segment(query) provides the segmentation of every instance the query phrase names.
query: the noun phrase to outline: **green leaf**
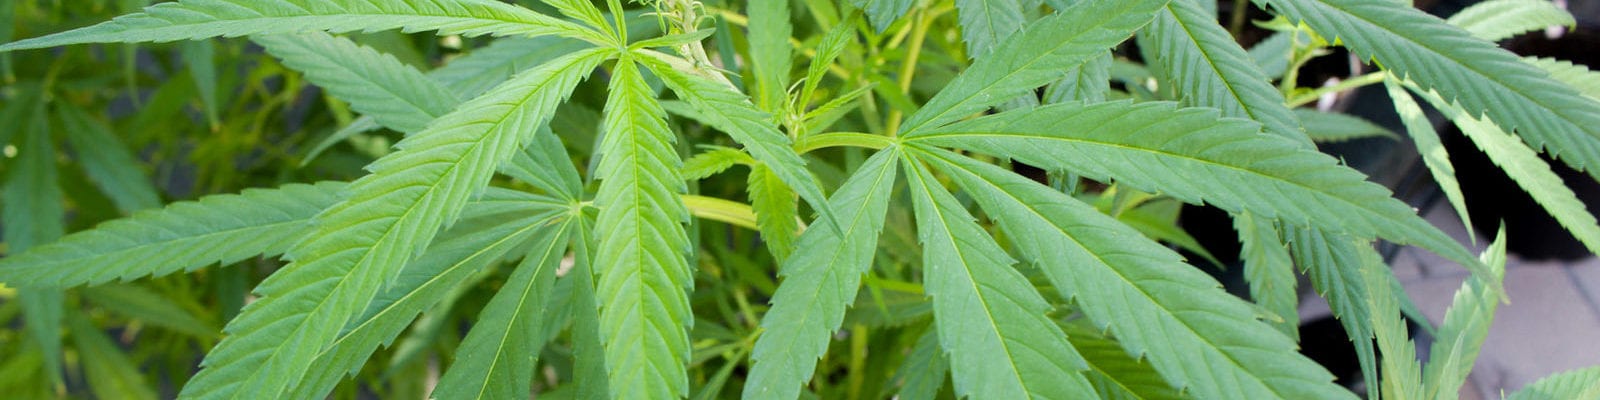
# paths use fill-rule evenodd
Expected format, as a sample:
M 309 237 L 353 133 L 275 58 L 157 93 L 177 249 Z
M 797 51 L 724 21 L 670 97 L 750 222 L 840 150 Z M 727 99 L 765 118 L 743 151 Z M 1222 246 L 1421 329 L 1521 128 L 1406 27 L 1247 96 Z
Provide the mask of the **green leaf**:
M 571 337 L 573 338 L 574 377 L 578 390 L 578 399 L 608 399 L 610 391 L 607 375 L 606 356 L 600 330 L 600 304 L 597 299 L 592 262 L 596 249 L 592 215 L 586 213 L 579 218 L 578 228 L 571 239 L 575 265 L 566 275 L 573 280 Z
M 83 170 L 94 184 L 113 201 L 119 210 L 130 213 L 140 210 L 160 207 L 162 203 L 151 179 L 135 156 L 109 130 L 80 109 L 67 102 L 57 102 L 56 114 L 61 121 L 69 144 L 76 154 Z
M 855 42 L 856 26 L 860 14 L 853 14 L 851 19 L 837 24 L 825 34 L 815 49 L 816 54 L 809 65 L 807 71 L 807 76 L 800 94 L 798 104 L 802 106 L 809 106 L 815 92 L 825 77 L 829 67 L 834 63 L 847 46 Z
M 1573 16 L 1560 6 L 1546 0 L 1489 0 L 1466 7 L 1449 18 L 1448 23 L 1466 30 L 1474 36 L 1489 41 L 1503 40 L 1525 32 L 1544 29 L 1553 26 L 1575 26 L 1576 22 Z
M 248 189 L 239 194 L 212 195 L 195 201 L 174 203 L 161 209 L 142 211 L 129 217 L 104 223 L 93 229 L 74 233 L 54 242 L 0 260 L 0 281 L 12 286 L 62 288 L 165 275 L 180 271 L 191 271 L 212 264 L 227 265 L 250 257 L 279 255 L 311 230 L 310 219 L 323 209 L 335 203 L 344 183 L 324 182 L 315 185 L 291 184 L 275 189 Z
M 756 80 L 756 104 L 766 111 L 776 113 L 782 111 L 787 105 L 787 97 L 789 86 L 789 77 L 792 67 L 793 48 L 789 41 L 793 31 L 789 1 L 752 1 L 747 4 L 747 12 L 750 20 L 749 41 L 750 60 Z
M 1348 392 L 1331 383 L 1332 376 L 1315 363 L 1297 353 L 1293 342 L 1254 318 L 1255 312 L 1248 303 L 1223 291 L 1215 280 L 1182 261 L 1182 257 L 1074 198 L 1009 171 L 945 151 L 913 147 L 960 186 L 996 221 L 1025 260 L 1038 266 L 1062 296 L 1073 300 L 1098 329 L 1108 330 L 1132 356 L 1144 358 L 1174 386 L 1197 397 L 1210 399 L 1261 398 L 1354 398 Z
M 1179 399 L 1184 398 L 1149 363 L 1129 355 L 1118 343 L 1106 337 L 1102 333 L 1077 324 L 1063 324 L 1064 330 L 1068 333 L 1070 342 L 1082 354 L 1089 366 L 1088 378 L 1102 399 L 1135 400 Z
M 252 41 L 264 47 L 267 52 L 280 59 L 290 68 L 304 73 L 307 80 L 325 89 L 333 96 L 348 103 L 356 111 L 374 118 L 379 124 L 399 132 L 416 132 L 421 130 L 432 120 L 449 112 L 460 102 L 450 90 L 391 56 L 341 37 L 334 37 L 322 31 L 294 34 L 253 36 Z
M 684 226 L 690 215 L 678 195 L 687 189 L 679 172 L 681 162 L 674 146 L 675 135 L 665 121 L 665 115 L 631 57 L 623 57 L 613 73 L 605 113 L 605 135 L 596 176 L 602 182 L 594 203 L 601 208 L 595 231 L 600 251 L 594 263 L 600 274 L 597 290 L 602 305 L 600 319 L 613 398 L 681 398 L 689 393 L 685 367 L 690 351 L 687 327 L 694 321 L 686 290 L 693 287 L 693 274 L 686 255 L 692 249 Z
M 1300 142 L 1304 147 L 1313 147 L 1296 117 L 1285 104 L 1283 95 L 1274 87 L 1227 30 L 1217 23 L 1217 18 L 1199 7 L 1196 0 L 1172 0 L 1142 34 L 1150 38 L 1141 43 L 1154 42 L 1153 51 L 1157 56 L 1155 64 L 1163 70 L 1163 75 L 1172 80 L 1181 104 L 1188 106 L 1209 107 L 1221 110 L 1223 116 L 1255 120 L 1263 125 L 1266 132 Z
M 755 164 L 754 160 L 747 154 L 737 149 L 718 146 L 710 146 L 707 151 L 698 154 L 685 161 L 682 169 L 682 173 L 686 179 L 695 180 L 701 180 L 720 173 L 738 164 Z
M 965 42 L 968 58 L 979 59 L 993 52 L 1007 37 L 1020 30 L 1026 23 L 1021 4 L 1016 0 L 956 0 L 955 5 L 957 9 L 959 22 L 962 29 L 961 39 Z
M 1261 41 L 1247 51 L 1252 60 L 1269 79 L 1277 79 L 1283 77 L 1289 66 L 1291 59 L 1296 37 L 1305 34 L 1297 30 L 1295 31 L 1282 31 L 1274 33 Z
M 1305 108 L 1294 109 L 1294 115 L 1303 123 L 1306 134 L 1314 141 L 1320 143 L 1335 143 L 1358 139 L 1379 137 L 1394 140 L 1399 138 L 1396 134 L 1363 118 L 1345 114 L 1329 112 L 1323 112 Z
M 1564 372 L 1543 378 L 1521 389 L 1509 396 L 1506 400 L 1553 400 L 1591 398 L 1600 395 L 1600 377 L 1600 366 Z
M 893 380 L 901 385 L 896 398 L 910 400 L 930 400 L 935 398 L 944 384 L 949 371 L 949 362 L 940 348 L 937 329 L 930 329 L 925 330 L 897 371 Z
M 557 10 L 563 14 L 583 22 L 597 29 L 611 29 L 605 17 L 599 9 L 594 6 L 592 0 L 543 0 L 542 2 L 556 8 Z
M 556 271 L 565 255 L 573 221 L 569 218 L 554 229 L 546 229 L 533 239 L 534 245 L 497 293 L 484 308 L 480 316 L 456 351 L 455 360 L 439 381 L 439 385 L 430 396 L 437 398 L 462 399 L 506 399 L 527 396 L 531 388 L 537 360 L 544 343 L 539 334 L 551 320 L 547 315 L 553 315 L 551 294 L 556 278 Z
M 551 228 L 560 218 L 559 210 L 539 207 L 524 196 L 501 196 L 490 190 L 487 199 L 470 204 L 464 212 L 463 220 L 445 233 L 441 239 L 431 244 L 423 254 L 401 271 L 395 282 L 386 289 L 356 318 L 346 324 L 338 339 L 317 355 L 317 368 L 308 369 L 289 398 L 325 398 L 344 375 L 355 375 L 380 345 L 388 346 L 422 312 L 445 300 L 453 291 L 480 271 L 501 261 L 512 249 L 522 247 L 534 234 Z
M 1112 179 L 1145 192 L 1161 193 L 1191 203 L 1206 202 L 1232 212 L 1249 211 L 1263 218 L 1284 220 L 1296 225 L 1325 227 L 1363 237 L 1377 236 L 1399 243 L 1419 245 L 1472 268 L 1480 268 L 1476 259 L 1443 233 L 1414 214 L 1409 206 L 1391 197 L 1387 189 L 1364 180 L 1360 173 L 1340 165 L 1332 158 L 1280 137 L 1257 134 L 1259 126 L 1249 121 L 1218 118 L 1216 112 L 1203 109 L 1177 109 L 1170 103 L 1132 103 L 1124 101 L 1089 105 L 1066 103 L 984 117 L 929 131 L 903 140 L 965 149 L 1006 156 L 1048 169 L 1061 169 L 1098 180 Z M 1059 127 L 1082 127 L 1066 131 Z M 1186 171 L 1176 175 L 1166 171 Z
M 428 128 L 397 144 L 398 150 L 372 163 L 368 168 L 372 173 L 347 187 L 345 199 L 317 216 L 317 230 L 305 236 L 288 254 L 294 263 L 265 280 L 255 291 L 261 296 L 224 329 L 230 335 L 208 354 L 202 369 L 184 389 L 184 398 L 232 397 L 241 393 L 270 398 L 283 395 L 299 372 L 309 368 L 317 353 L 335 339 L 341 327 L 365 307 L 383 286 L 393 282 L 399 270 L 444 227 L 455 221 L 466 201 L 487 184 L 496 167 L 530 142 L 534 129 L 546 122 L 557 104 L 611 52 L 599 49 L 575 53 L 524 73 L 430 124 Z M 277 346 L 283 340 L 296 341 L 298 346 Z
M 1452 163 L 1448 153 L 1434 128 L 1433 123 L 1424 113 L 1414 98 L 1397 84 L 1397 78 L 1391 76 L 1384 81 L 1388 95 L 1392 100 L 1396 111 L 1407 130 L 1430 173 L 1460 218 L 1464 227 L 1472 226 L 1469 213 Z
M 0 46 L 0 51 L 42 48 L 73 44 L 157 42 L 279 33 L 296 33 L 319 30 L 336 33 L 401 29 L 406 32 L 437 31 L 444 35 L 544 36 L 556 35 L 594 40 L 605 44 L 604 36 L 586 28 L 523 8 L 492 0 L 407 0 L 388 2 L 376 2 L 361 0 L 330 0 L 313 3 L 302 3 L 291 0 L 185 0 L 158 4 L 147 8 L 140 13 L 125 15 L 101 24 L 37 38 L 27 39 Z
M 686 64 L 683 60 L 653 51 L 640 51 L 642 56 L 636 59 L 646 66 L 682 99 L 693 105 L 709 125 L 726 133 L 737 142 L 745 146 L 744 150 L 767 167 L 834 226 L 838 224 L 817 181 L 805 168 L 805 161 L 794 151 L 788 138 L 773 125 L 771 116 L 754 107 L 746 97 L 727 84 L 718 81 L 719 77 L 710 77 L 698 74 L 699 70 Z
M 1113 59 L 1111 52 L 1107 51 L 1097 56 L 1091 57 L 1081 65 L 1068 69 L 1066 76 L 1047 88 L 1044 97 L 1045 103 L 1049 104 L 1076 101 L 1092 103 L 1105 101 L 1107 94 L 1110 90 L 1110 69 Z
M 999 45 L 993 53 L 979 59 L 967 70 L 957 77 L 907 120 L 900 130 L 901 136 L 908 138 L 920 135 L 922 130 L 939 126 L 983 111 L 994 105 L 1011 100 L 1061 78 L 1061 72 L 1103 55 L 1104 51 L 1124 41 L 1136 30 L 1150 22 L 1158 11 L 1169 0 L 1091 0 L 1080 2 L 1067 10 L 1063 10 L 1034 22 Z
M 1553 78 L 1576 89 L 1583 95 L 1592 99 L 1600 99 L 1600 73 L 1593 72 L 1583 65 L 1579 65 L 1566 61 L 1548 58 L 1524 58 L 1523 60 L 1551 74 Z
M 1255 0 L 1296 21 L 1305 23 L 1330 40 L 1337 40 L 1364 60 L 1374 60 L 1398 76 L 1417 82 L 1422 88 L 1438 90 L 1445 100 L 1458 103 L 1473 117 L 1486 116 L 1518 134 L 1536 148 L 1543 149 L 1579 170 L 1587 170 L 1592 165 L 1600 165 L 1600 104 L 1551 79 L 1542 71 L 1521 61 L 1513 54 L 1404 3 L 1390 0 Z M 1600 167 L 1590 174 L 1600 177 Z
M 1423 371 L 1426 399 L 1452 400 L 1456 399 L 1470 372 L 1486 337 L 1503 294 L 1498 292 L 1484 277 L 1473 276 L 1468 278 L 1457 292 L 1435 336 L 1438 340 L 1432 345 L 1428 362 Z M 1503 226 L 1482 256 L 1483 261 L 1496 275 L 1487 279 L 1504 280 L 1506 260 L 1505 232 Z
M 84 377 L 91 391 L 97 398 L 138 400 L 143 399 L 157 400 L 155 392 L 141 373 L 139 365 L 130 360 L 121 348 L 82 314 L 74 313 L 72 318 L 68 318 L 84 372 Z
M 0 190 L 0 219 L 4 224 L 0 230 L 8 248 L 8 256 L 0 260 L 0 267 L 43 244 L 52 242 L 63 235 L 65 214 L 54 145 L 48 119 L 42 103 L 26 106 L 34 111 L 30 117 L 24 116 L 7 130 L 21 130 L 16 155 L 8 162 L 6 180 Z M 64 292 L 52 289 L 41 289 L 22 280 L 0 275 L 0 282 L 24 288 L 17 291 L 16 299 L 21 305 L 26 333 L 38 346 L 43 355 L 44 370 L 58 392 L 64 392 L 62 372 L 62 348 L 60 331 L 64 310 Z
M 1378 362 L 1373 342 L 1375 313 L 1396 313 L 1398 308 L 1379 309 L 1375 311 L 1367 301 L 1375 295 L 1362 274 L 1363 264 L 1363 253 L 1375 251 L 1368 242 L 1359 242 L 1347 236 L 1311 228 L 1288 227 L 1283 233 L 1286 241 L 1290 246 L 1295 262 L 1308 277 L 1316 293 L 1327 301 L 1331 311 L 1345 331 L 1352 343 L 1368 388 L 1377 388 L 1379 383 Z M 1380 293 L 1391 293 L 1386 290 Z
M 833 196 L 833 203 L 843 223 L 839 230 L 823 229 L 808 229 L 800 236 L 793 256 L 785 261 L 779 271 L 784 280 L 771 299 L 772 308 L 762 318 L 761 327 L 765 330 L 756 342 L 752 355 L 754 362 L 744 389 L 744 397 L 752 398 L 795 399 L 804 384 L 810 380 L 819 357 L 824 355 L 834 332 L 838 329 L 848 307 L 855 299 L 863 276 L 871 267 L 894 185 L 898 149 L 892 148 L 880 152 L 865 161 Z
M 1453 121 L 1467 137 L 1510 177 L 1577 239 L 1592 251 L 1600 252 L 1600 224 L 1578 197 L 1539 155 L 1515 136 L 1505 132 L 1493 122 L 1473 117 L 1456 106 L 1446 103 L 1433 91 L 1423 91 L 1413 87 L 1414 91 Z
M 514 156 L 510 162 L 500 168 L 502 173 L 529 184 L 535 188 L 568 202 L 574 203 L 579 202 L 584 194 L 582 180 L 560 137 L 555 134 L 546 126 L 540 128 L 541 132 L 537 133 L 533 143 Z
M 215 46 L 211 40 L 198 40 L 183 43 L 180 53 L 202 100 L 202 109 L 212 127 L 220 127 L 219 112 L 219 102 L 217 90 L 217 72 L 214 58 Z
M 1233 217 L 1234 228 L 1239 234 L 1241 245 L 1240 259 L 1243 264 L 1243 274 L 1250 287 L 1250 298 L 1280 320 L 1267 322 L 1295 342 L 1299 342 L 1298 292 L 1296 288 L 1298 281 L 1289 252 L 1274 222 L 1248 213 L 1239 213 Z
M 917 0 L 851 0 L 852 4 L 864 10 L 872 26 L 878 33 L 882 33 L 896 21 L 907 13 L 915 4 Z
M 1045 316 L 1052 308 L 1020 272 L 1010 266 L 1015 263 L 959 203 L 913 155 L 903 156 L 911 189 L 920 242 L 924 245 L 924 290 L 933 299 L 935 324 L 942 347 L 949 355 L 956 394 L 965 397 L 1007 399 L 1038 397 L 1089 398 L 1095 393 L 1082 373 L 1088 366 L 1067 341 L 1060 327 Z
M 220 330 L 216 323 L 204 320 L 189 310 L 170 300 L 162 293 L 138 285 L 104 285 L 80 290 L 79 292 L 84 298 L 105 309 L 143 323 L 168 329 L 196 337 L 209 339 L 218 337 Z
M 748 180 L 748 187 L 751 205 L 755 212 L 762 239 L 775 258 L 780 263 L 789 257 L 792 251 L 796 237 L 800 231 L 796 198 L 794 192 L 785 185 L 765 166 L 752 167 Z

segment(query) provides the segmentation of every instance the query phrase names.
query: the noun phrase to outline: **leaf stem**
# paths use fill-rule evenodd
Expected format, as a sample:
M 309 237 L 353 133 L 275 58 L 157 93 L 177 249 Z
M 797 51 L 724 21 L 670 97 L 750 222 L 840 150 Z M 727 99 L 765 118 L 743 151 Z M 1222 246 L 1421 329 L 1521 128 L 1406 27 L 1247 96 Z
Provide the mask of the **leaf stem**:
M 913 22 L 907 56 L 902 63 L 898 82 L 901 92 L 910 97 L 910 91 L 923 45 L 932 19 L 939 15 L 929 10 L 920 10 L 917 18 Z M 894 136 L 898 130 L 904 117 L 903 112 L 896 108 L 891 108 L 886 127 L 886 131 L 890 136 Z
M 1357 76 L 1340 82 L 1334 85 L 1319 88 L 1290 98 L 1287 103 L 1288 107 L 1294 108 L 1317 101 L 1321 97 L 1330 93 L 1334 93 L 1341 92 L 1365 86 L 1382 82 L 1386 73 L 1381 71 Z

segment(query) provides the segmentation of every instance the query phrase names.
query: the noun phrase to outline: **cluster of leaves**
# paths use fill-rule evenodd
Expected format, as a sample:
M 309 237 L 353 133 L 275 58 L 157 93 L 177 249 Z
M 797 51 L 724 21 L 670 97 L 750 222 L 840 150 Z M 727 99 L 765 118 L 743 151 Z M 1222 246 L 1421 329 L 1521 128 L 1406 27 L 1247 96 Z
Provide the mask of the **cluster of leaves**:
M 80 370 L 100 397 L 156 397 L 147 374 L 155 355 L 129 356 L 100 326 L 125 325 L 125 334 L 172 338 L 161 378 L 186 398 L 326 398 L 330 393 L 444 398 L 1354 398 L 1321 367 L 1296 351 L 1296 265 L 1329 302 L 1358 349 L 1369 389 L 1398 398 L 1452 398 L 1465 379 L 1503 294 L 1504 237 L 1477 257 L 1414 214 L 1408 205 L 1316 148 L 1313 141 L 1387 134 L 1351 117 L 1295 108 L 1348 86 L 1383 84 L 1451 204 L 1466 218 L 1452 167 L 1413 94 L 1445 114 L 1591 249 L 1600 249 L 1600 226 L 1538 156 L 1540 150 L 1580 170 L 1600 161 L 1600 75 L 1558 60 L 1520 59 L 1490 42 L 1554 24 L 1571 24 L 1571 16 L 1543 0 L 1490 0 L 1446 22 L 1394 0 L 1257 0 L 1278 33 L 1247 51 L 1218 20 L 1212 0 L 663 1 L 631 6 L 616 0 L 177 0 L 91 26 L 0 45 L 1 52 L 92 43 L 184 42 L 175 50 L 191 78 L 152 94 L 117 131 L 163 128 L 176 118 L 221 139 L 253 131 L 208 169 L 220 183 L 236 165 L 266 159 L 284 185 L 159 206 L 162 194 L 102 118 L 85 111 L 119 96 L 141 99 L 137 71 L 129 95 L 103 82 L 103 71 L 73 70 L 74 57 L 105 61 L 103 55 L 72 46 L 36 81 L 23 75 L 1 116 L 8 153 L 2 215 L 9 256 L 0 260 L 1 318 L 22 316 L 27 338 L 7 350 L 6 370 L 39 371 L 35 383 L 7 383 L 46 392 L 66 390 Z M 1411 308 L 1372 243 L 1377 240 L 1421 246 L 1472 270 L 1420 367 L 1400 312 Z M 1252 302 L 1229 294 L 1172 247 L 1213 258 L 1175 224 L 1180 203 L 1207 204 L 1233 213 Z M 1335 44 L 1383 69 L 1334 88 L 1297 88 L 1296 70 Z M 295 136 L 273 144 L 260 121 L 303 109 L 302 79 L 328 93 L 312 126 L 329 126 L 320 146 Z M 128 216 L 65 236 L 63 199 L 104 198 Z M 1600 367 L 1550 377 L 1513 396 L 1521 399 L 1595 395 Z M 69 159 L 95 186 L 67 196 L 57 167 Z M 276 267 L 252 289 L 240 264 Z M 95 221 L 98 203 L 69 202 L 75 218 Z M 217 66 L 218 46 L 257 64 Z M 420 52 L 411 35 L 373 36 L 372 31 L 429 32 Z M 181 348 L 208 348 L 196 373 Z M 54 149 L 58 130 L 75 151 L 63 159 Z M 77 357 L 63 357 L 63 319 Z M 1145 65 L 1129 61 L 1125 42 L 1135 42 Z M 122 56 L 131 70 L 143 65 L 133 49 Z M 1027 165 L 1047 172 L 1040 177 L 1005 167 Z

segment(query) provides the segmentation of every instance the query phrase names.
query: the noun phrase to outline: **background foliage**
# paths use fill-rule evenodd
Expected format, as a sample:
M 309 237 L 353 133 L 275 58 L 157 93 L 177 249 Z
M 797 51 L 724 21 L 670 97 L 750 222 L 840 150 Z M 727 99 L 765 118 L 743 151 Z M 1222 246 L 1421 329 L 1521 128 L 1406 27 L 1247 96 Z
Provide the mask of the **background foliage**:
M 1574 19 L 1544 0 L 1488 0 L 1445 21 L 1393 0 L 1262 0 L 1247 4 L 1201 0 L 910 0 L 796 1 L 188 0 L 152 5 L 140 0 L 19 1 L 0 4 L 0 146 L 0 219 L 6 256 L 0 262 L 0 387 L 17 398 L 102 397 L 565 398 L 1353 398 L 1351 389 L 1398 398 L 1453 398 L 1471 366 L 1503 294 L 1504 233 L 1476 256 L 1423 220 L 1387 190 L 1317 149 L 1318 143 L 1371 140 L 1416 148 L 1453 207 L 1469 219 L 1455 172 L 1426 109 L 1451 121 L 1589 250 L 1600 248 L 1600 226 L 1540 153 L 1592 175 L 1600 154 L 1600 75 L 1562 60 L 1519 58 L 1493 42 Z M 1473 271 L 1441 325 L 1420 321 L 1373 242 L 1424 247 Z M 1361 382 L 1340 381 L 1298 351 L 1298 291 L 1313 290 L 1327 299 L 1361 359 Z M 1405 123 L 1404 137 L 1359 118 L 1307 105 L 1361 85 L 1388 92 Z M 1178 222 L 1185 203 L 1226 210 L 1243 246 L 1236 265 L 1225 265 Z M 1580 398 L 1600 391 L 1600 368 L 1548 377 L 1511 398 Z M 1339 48 L 1376 67 L 1327 87 L 1301 75 L 1308 65 Z M 1240 267 L 1248 287 L 1230 295 L 1212 275 Z M 1420 329 L 1436 339 L 1420 359 L 1407 330 Z

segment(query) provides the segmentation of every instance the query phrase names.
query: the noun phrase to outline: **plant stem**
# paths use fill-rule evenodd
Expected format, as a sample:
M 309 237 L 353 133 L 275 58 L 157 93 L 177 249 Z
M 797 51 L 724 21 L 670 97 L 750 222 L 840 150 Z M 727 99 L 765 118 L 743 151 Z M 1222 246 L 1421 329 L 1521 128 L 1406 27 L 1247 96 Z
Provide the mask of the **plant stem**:
M 1385 74 L 1384 72 L 1374 72 L 1350 78 L 1331 86 L 1322 87 L 1300 95 L 1295 96 L 1288 100 L 1287 104 L 1291 108 L 1297 107 L 1314 102 L 1318 99 L 1327 94 L 1341 92 L 1365 86 L 1382 82 Z

